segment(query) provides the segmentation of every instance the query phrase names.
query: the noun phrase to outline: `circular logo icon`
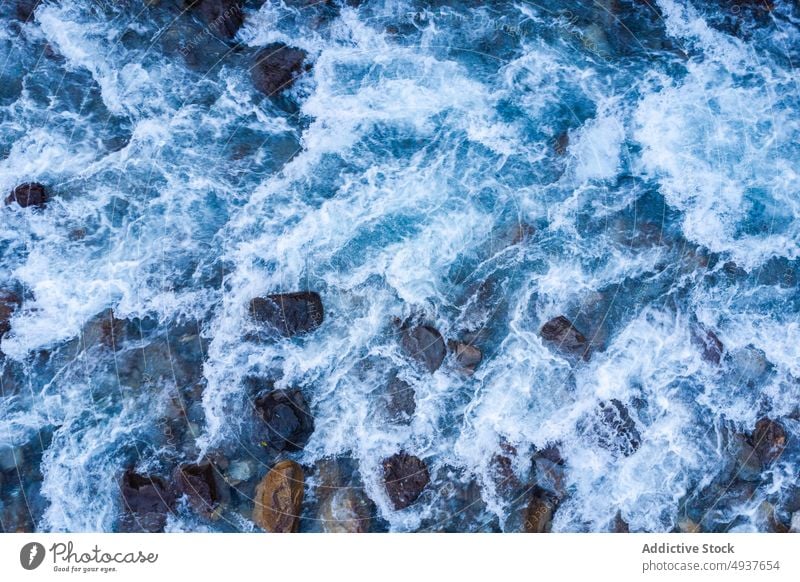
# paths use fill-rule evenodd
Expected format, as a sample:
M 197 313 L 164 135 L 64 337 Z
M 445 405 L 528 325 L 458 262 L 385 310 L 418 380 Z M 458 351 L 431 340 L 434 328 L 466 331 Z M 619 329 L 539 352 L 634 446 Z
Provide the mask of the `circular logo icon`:
M 23 546 L 20 552 L 20 562 L 23 568 L 27 570 L 33 570 L 41 565 L 45 557 L 45 549 L 43 545 L 37 542 L 30 542 Z

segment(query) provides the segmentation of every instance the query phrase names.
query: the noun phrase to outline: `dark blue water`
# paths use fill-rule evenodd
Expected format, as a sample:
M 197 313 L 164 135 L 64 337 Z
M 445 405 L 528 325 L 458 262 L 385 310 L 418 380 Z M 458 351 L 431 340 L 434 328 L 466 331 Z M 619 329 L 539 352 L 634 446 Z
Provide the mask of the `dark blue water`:
M 243 24 L 232 39 L 177 0 L 44 0 L 25 22 L 13 0 L 4 0 L 0 9 L 0 192 L 31 181 L 45 184 L 51 195 L 45 208 L 0 207 L 0 288 L 10 308 L 0 350 L 0 530 L 121 531 L 126 510 L 120 484 L 126 471 L 172 480 L 175 466 L 210 459 L 228 494 L 217 513 L 209 517 L 178 494 L 162 527 L 168 531 L 250 531 L 256 486 L 278 458 L 298 461 L 306 476 L 300 531 L 331 530 L 325 482 L 356 491 L 370 531 L 519 531 L 539 498 L 552 510 L 551 531 L 665 531 L 782 531 L 800 519 L 800 327 L 798 281 L 800 226 L 800 96 L 794 67 L 800 55 L 800 13 L 795 2 L 669 0 L 577 2 L 249 1 L 242 6 Z M 247 307 L 255 296 L 305 290 L 319 292 L 326 312 L 322 326 L 300 337 L 263 339 Z M 300 391 L 315 423 L 300 451 L 264 447 L 264 420 L 253 411 L 256 395 L 280 389 Z M 306 69 L 281 93 L 269 98 L 254 87 L 250 72 L 257 49 L 275 41 L 307 51 Z M 482 352 L 481 362 L 466 371 L 452 347 L 433 374 L 408 355 L 398 320 L 435 327 L 446 342 L 471 344 Z M 410 507 L 396 510 L 384 485 L 383 460 L 403 450 L 423 460 L 431 480 Z M 565 316 L 586 341 L 585 358 L 544 337 L 545 323 Z

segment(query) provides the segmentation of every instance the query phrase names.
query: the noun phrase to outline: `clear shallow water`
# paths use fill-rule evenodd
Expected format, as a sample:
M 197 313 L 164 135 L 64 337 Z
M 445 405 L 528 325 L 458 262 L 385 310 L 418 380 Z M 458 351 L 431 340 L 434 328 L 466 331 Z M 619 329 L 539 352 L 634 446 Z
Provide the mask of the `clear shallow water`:
M 252 396 L 267 387 L 301 390 L 314 418 L 314 430 L 302 451 L 278 454 L 303 465 L 307 483 L 300 530 L 319 531 L 325 459 L 339 458 L 348 484 L 364 490 L 373 531 L 518 531 L 536 487 L 558 494 L 552 531 L 609 531 L 623 520 L 631 531 L 782 529 L 800 508 L 798 259 L 800 126 L 796 63 L 800 49 L 797 5 L 777 0 L 772 11 L 717 2 L 477 3 L 366 1 L 359 5 L 247 2 L 243 25 L 232 42 L 213 38 L 204 22 L 169 3 L 77 1 L 40 4 L 31 22 L 19 23 L 13 2 L 2 3 L 0 38 L 0 191 L 30 180 L 48 184 L 53 198 L 42 212 L 11 206 L 0 208 L 0 285 L 23 298 L 2 341 L 0 415 L 0 521 L 4 530 L 118 530 L 123 509 L 118 481 L 126 468 L 167 478 L 177 464 L 211 456 L 233 489 L 221 517 L 210 521 L 181 500 L 165 523 L 168 531 L 250 531 L 255 486 L 277 458 L 262 444 Z M 257 342 L 247 304 L 259 295 L 308 289 L 320 293 L 326 311 L 324 325 L 305 337 Z M 431 375 L 404 354 L 395 320 L 415 316 L 450 340 L 473 342 L 484 356 L 472 375 L 459 370 L 453 354 Z M 256 49 L 273 41 L 305 49 L 312 67 L 281 97 L 269 100 L 253 88 L 249 72 Z M 411 507 L 396 512 L 383 485 L 382 460 L 402 450 L 424 459 L 432 481 Z M 739 448 L 763 416 L 781 423 L 787 444 L 778 459 L 754 468 Z M 592 344 L 591 358 L 572 359 L 541 338 L 541 325 L 559 315 L 567 316 Z M 385 398 L 397 377 L 413 388 L 415 405 L 406 423 L 392 419 Z M 638 437 L 634 453 L 625 455 L 618 443 L 632 434 L 602 421 L 611 400 L 623 407 Z M 697 344 L 702 330 L 711 330 L 725 347 L 716 365 Z M 108 308 L 118 320 L 109 343 Z

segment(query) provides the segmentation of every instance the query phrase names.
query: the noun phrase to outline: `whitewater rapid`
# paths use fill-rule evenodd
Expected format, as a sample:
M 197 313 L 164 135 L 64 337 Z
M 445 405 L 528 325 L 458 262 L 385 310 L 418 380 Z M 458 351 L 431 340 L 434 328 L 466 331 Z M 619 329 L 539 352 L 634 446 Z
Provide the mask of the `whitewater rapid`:
M 167 2 L 43 1 L 28 22 L 20 22 L 10 1 L 0 8 L 0 192 L 34 180 L 49 185 L 54 195 L 44 210 L 0 207 L 0 286 L 21 296 L 0 347 L 0 461 L 0 524 L 3 530 L 116 531 L 123 511 L 119 481 L 124 470 L 167 476 L 179 464 L 214 456 L 234 491 L 219 520 L 206 519 L 182 499 L 168 517 L 166 531 L 252 531 L 253 490 L 277 457 L 260 445 L 252 395 L 263 389 L 300 389 L 314 418 L 314 430 L 302 450 L 277 455 L 297 461 L 308 475 L 300 531 L 320 531 L 321 461 L 344 457 L 352 485 L 369 497 L 373 531 L 519 531 L 532 491 L 547 490 L 557 501 L 551 531 L 612 531 L 622 520 L 631 531 L 762 531 L 786 528 L 800 507 L 800 326 L 798 280 L 800 229 L 800 97 L 794 64 L 800 55 L 797 3 L 775 0 L 773 9 L 694 0 L 566 2 L 556 8 L 535 2 L 430 2 L 379 0 L 306 5 L 302 2 L 244 2 L 244 24 L 230 41 L 207 33 L 207 24 Z M 254 297 L 303 290 L 319 292 L 326 312 L 322 326 L 303 337 L 258 342 L 249 303 Z M 474 343 L 483 354 L 473 373 L 464 373 L 452 352 L 433 374 L 408 361 L 396 322 L 418 317 L 448 340 Z M 310 67 L 277 99 L 254 90 L 250 70 L 254 51 L 275 41 L 306 51 Z M 425 460 L 431 481 L 415 504 L 398 511 L 385 489 L 382 461 L 402 450 Z M 779 458 L 743 478 L 738 446 L 764 416 L 780 423 L 788 442 Z M 563 314 L 591 343 L 591 358 L 570 358 L 542 338 L 542 325 Z M 413 389 L 414 411 L 401 423 L 385 411 L 386 390 L 398 378 Z M 634 426 L 605 435 L 602 418 L 621 405 Z M 708 330 L 724 345 L 716 363 L 697 344 Z M 108 309 L 119 322 L 111 348 L 107 339 Z M 619 450 L 618 438 L 638 442 Z

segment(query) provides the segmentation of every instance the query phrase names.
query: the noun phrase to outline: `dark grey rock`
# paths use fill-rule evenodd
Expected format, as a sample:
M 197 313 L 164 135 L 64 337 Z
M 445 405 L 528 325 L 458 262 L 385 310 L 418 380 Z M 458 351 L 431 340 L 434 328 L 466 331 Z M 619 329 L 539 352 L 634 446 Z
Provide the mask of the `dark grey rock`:
M 384 481 L 387 493 L 396 510 L 405 509 L 415 502 L 430 481 L 429 473 L 426 464 L 417 457 L 404 452 L 400 452 L 384 460 L 383 465 Z
M 276 294 L 263 297 L 257 297 L 250 302 L 250 311 L 254 320 L 263 326 L 285 337 L 290 337 L 310 332 L 316 329 L 323 323 L 324 317 L 323 305 L 319 294 L 312 292 L 295 292 L 297 293 Z
M 441 365 L 446 355 L 446 346 L 441 334 L 433 327 L 425 325 L 419 325 L 411 327 L 405 327 L 401 334 L 401 345 L 408 356 L 423 366 L 431 373 L 435 372 Z
M 272 43 L 259 50 L 255 57 L 255 61 L 251 70 L 251 75 L 254 86 L 267 96 L 275 96 L 290 87 L 305 68 L 307 53 L 301 49 L 287 46 L 281 43 Z
M 298 451 L 303 449 L 314 430 L 314 419 L 300 390 L 275 390 L 263 394 L 257 397 L 254 404 L 257 412 L 264 422 L 267 435 L 265 440 L 269 447 L 277 451 Z

